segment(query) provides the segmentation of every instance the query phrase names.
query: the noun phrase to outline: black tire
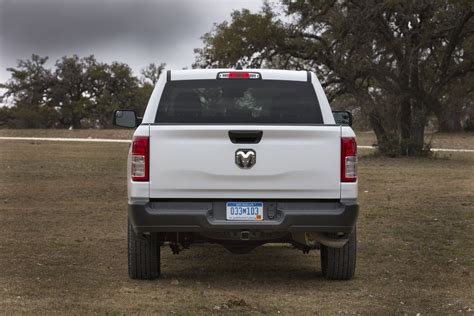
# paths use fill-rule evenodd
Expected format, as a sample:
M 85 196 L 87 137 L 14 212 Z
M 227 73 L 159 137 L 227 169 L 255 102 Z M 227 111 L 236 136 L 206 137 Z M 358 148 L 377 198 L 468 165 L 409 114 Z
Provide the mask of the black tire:
M 144 236 L 135 233 L 130 223 L 128 223 L 128 266 L 129 278 L 134 279 L 150 280 L 157 279 L 160 275 L 160 245 L 158 241 L 157 234 L 152 234 Z
M 332 280 L 348 280 L 352 279 L 355 273 L 357 246 L 357 237 L 356 227 L 355 226 L 347 242 L 342 248 L 334 248 L 321 245 L 321 261 L 322 273 L 325 278 Z

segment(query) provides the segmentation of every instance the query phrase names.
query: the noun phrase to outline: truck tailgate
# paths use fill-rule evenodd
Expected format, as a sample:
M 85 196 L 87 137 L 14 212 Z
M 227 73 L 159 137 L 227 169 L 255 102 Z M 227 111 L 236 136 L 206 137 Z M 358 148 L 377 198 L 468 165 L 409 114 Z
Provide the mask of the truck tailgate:
M 341 130 L 340 126 L 258 126 L 240 125 L 236 126 L 222 125 L 150 125 L 150 198 L 186 198 L 239 199 L 340 199 L 340 144 Z M 258 144 L 240 144 L 232 143 L 228 132 L 236 130 L 263 131 L 263 136 Z M 253 149 L 256 154 L 256 164 L 248 169 L 242 169 L 235 163 L 235 154 L 238 149 Z

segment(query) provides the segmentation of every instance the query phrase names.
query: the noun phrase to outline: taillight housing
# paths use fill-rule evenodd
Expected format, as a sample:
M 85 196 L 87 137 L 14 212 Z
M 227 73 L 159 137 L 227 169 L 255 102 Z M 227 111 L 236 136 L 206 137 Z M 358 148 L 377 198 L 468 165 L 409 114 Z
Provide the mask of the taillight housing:
M 357 182 L 357 145 L 355 137 L 343 137 L 341 140 L 341 182 Z
M 260 73 L 252 72 L 219 72 L 217 76 L 217 79 L 261 79 L 261 77 Z
M 133 138 L 132 144 L 131 167 L 131 177 L 133 181 L 149 181 L 149 137 L 138 136 Z

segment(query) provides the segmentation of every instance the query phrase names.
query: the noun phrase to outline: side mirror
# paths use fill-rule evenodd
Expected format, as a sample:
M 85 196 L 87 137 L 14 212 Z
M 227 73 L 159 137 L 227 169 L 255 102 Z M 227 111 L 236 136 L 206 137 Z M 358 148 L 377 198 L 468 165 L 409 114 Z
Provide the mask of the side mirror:
M 138 119 L 134 110 L 115 110 L 113 116 L 113 125 L 121 127 L 129 128 L 133 128 L 137 127 L 140 123 L 139 119 Z
M 341 125 L 345 125 L 352 126 L 352 116 L 351 112 L 347 111 L 333 111 L 333 116 L 336 124 Z

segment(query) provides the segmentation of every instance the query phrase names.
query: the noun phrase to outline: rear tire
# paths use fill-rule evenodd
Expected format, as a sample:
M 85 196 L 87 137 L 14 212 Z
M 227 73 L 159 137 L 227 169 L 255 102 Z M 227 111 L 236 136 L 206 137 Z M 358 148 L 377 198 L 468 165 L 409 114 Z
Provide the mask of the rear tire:
M 348 280 L 352 279 L 355 273 L 357 245 L 357 236 L 356 227 L 354 227 L 353 231 L 352 231 L 346 244 L 341 248 L 334 248 L 321 245 L 321 261 L 322 273 L 325 278 L 332 280 Z
M 158 241 L 157 234 L 143 235 L 137 235 L 134 231 L 132 226 L 129 221 L 128 226 L 128 272 L 131 279 L 151 280 L 156 279 L 160 276 L 160 245 Z

